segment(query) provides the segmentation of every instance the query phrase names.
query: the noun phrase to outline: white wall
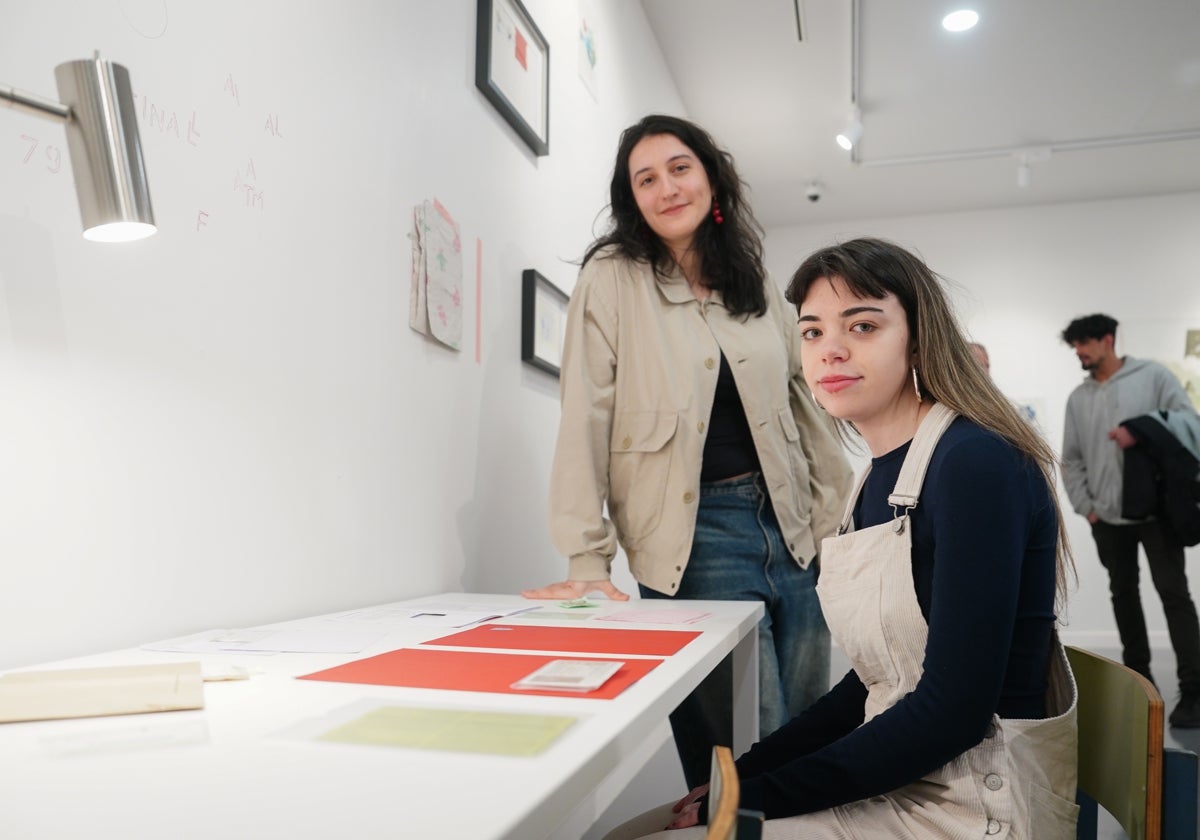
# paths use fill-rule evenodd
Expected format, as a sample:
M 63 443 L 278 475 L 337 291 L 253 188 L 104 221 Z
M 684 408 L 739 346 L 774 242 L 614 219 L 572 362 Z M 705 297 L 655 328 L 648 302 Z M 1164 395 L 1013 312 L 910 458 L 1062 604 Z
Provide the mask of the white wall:
M 1173 362 L 1183 361 L 1185 329 L 1200 329 L 1200 192 L 1148 198 L 872 220 L 769 230 L 766 242 L 767 266 L 783 287 L 803 258 L 817 248 L 857 236 L 877 236 L 895 241 L 919 253 L 932 268 L 951 281 L 959 316 L 970 335 L 988 347 L 993 375 L 1002 390 L 1015 399 L 1036 406 L 1048 440 L 1060 451 L 1066 397 L 1084 376 L 1072 352 L 1059 338 L 1062 329 L 1076 316 L 1104 311 L 1119 320 L 1118 352 Z M 1066 504 L 1068 527 L 1079 574 L 1079 586 L 1071 598 L 1065 640 L 1120 649 L 1107 593 L 1107 581 L 1084 519 L 1074 514 Z M 1169 647 L 1162 610 L 1143 560 L 1143 601 L 1154 646 Z M 1187 552 L 1193 596 L 1200 594 L 1200 547 Z
M 360 0 L 341 2 L 0 1 L 0 83 L 55 98 L 54 65 L 100 52 L 129 67 L 139 104 L 168 116 L 151 123 L 138 114 L 160 234 L 139 244 L 106 247 L 83 241 L 65 150 L 61 125 L 0 108 L 0 669 L 210 628 L 249 625 L 449 590 L 511 591 L 561 578 L 566 566 L 549 544 L 545 516 L 549 462 L 558 415 L 557 382 L 519 362 L 520 271 L 533 267 L 568 290 L 601 209 L 619 130 L 651 109 L 682 113 L 681 102 L 636 0 L 592 4 L 599 40 L 598 103 L 576 77 L 577 2 L 524 0 L 551 47 L 550 156 L 536 159 L 474 86 L 475 3 Z M 466 329 L 461 353 L 436 345 L 407 327 L 411 207 L 434 196 L 456 216 L 464 245 Z M 251 163 L 262 202 L 248 207 L 242 189 Z M 475 298 L 475 240 L 482 241 L 482 296 Z

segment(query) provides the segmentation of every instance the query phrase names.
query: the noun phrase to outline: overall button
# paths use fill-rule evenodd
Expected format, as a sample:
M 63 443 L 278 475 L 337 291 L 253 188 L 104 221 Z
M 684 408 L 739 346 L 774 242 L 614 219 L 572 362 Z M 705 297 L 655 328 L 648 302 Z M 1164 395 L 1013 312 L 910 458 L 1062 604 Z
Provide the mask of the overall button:
M 700 433 L 703 433 L 705 429 L 705 421 L 698 421 L 697 428 Z
M 711 357 L 706 359 L 704 363 L 706 368 L 712 370 L 716 365 L 715 360 Z
M 688 503 L 692 502 L 694 498 L 694 494 L 690 491 L 686 491 L 683 495 L 682 499 L 684 503 Z
M 988 774 L 984 779 L 985 786 L 990 790 L 995 791 L 1000 790 L 1003 786 L 1003 780 L 998 774 Z
M 1001 827 L 1000 822 L 994 819 L 989 819 L 986 828 L 986 833 L 989 835 L 994 835 L 1000 833 Z
M 997 729 L 994 723 L 989 723 L 989 724 L 985 732 L 984 737 L 989 739 L 994 737 L 997 733 Z
M 625 436 L 621 443 L 621 447 L 624 449 L 628 449 L 632 446 L 632 441 L 630 436 Z

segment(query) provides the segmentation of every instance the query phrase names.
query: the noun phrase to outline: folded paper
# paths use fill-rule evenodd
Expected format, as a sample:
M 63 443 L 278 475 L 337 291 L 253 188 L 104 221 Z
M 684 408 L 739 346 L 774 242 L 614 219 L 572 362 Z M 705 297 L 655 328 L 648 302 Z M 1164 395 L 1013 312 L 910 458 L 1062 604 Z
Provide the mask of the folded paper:
M 198 662 L 160 664 L 47 671 L 16 672 L 0 676 L 0 722 L 12 722 L 129 714 L 204 708 L 202 670 Z

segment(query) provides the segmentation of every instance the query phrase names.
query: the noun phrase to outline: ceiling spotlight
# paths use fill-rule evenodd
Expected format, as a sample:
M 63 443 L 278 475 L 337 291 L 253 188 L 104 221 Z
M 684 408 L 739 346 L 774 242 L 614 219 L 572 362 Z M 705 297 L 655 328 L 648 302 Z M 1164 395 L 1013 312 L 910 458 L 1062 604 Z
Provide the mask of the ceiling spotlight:
M 850 151 L 858 144 L 862 137 L 864 132 L 864 128 L 861 118 L 860 110 L 855 106 L 847 125 L 836 137 L 836 141 L 839 146 L 846 151 Z
M 978 13 L 972 10 L 966 9 L 952 12 L 944 17 L 942 21 L 942 25 L 947 31 L 954 32 L 962 32 L 970 29 L 978 23 L 979 17 Z
M 1018 151 L 1013 155 L 1017 163 L 1017 187 L 1022 188 L 1028 188 L 1032 182 L 1032 164 L 1043 163 L 1050 159 L 1052 152 L 1049 147 L 1033 147 Z
M 1017 170 L 1017 185 L 1021 188 L 1028 188 L 1031 183 L 1032 170 L 1029 164 L 1022 160 L 1018 165 Z

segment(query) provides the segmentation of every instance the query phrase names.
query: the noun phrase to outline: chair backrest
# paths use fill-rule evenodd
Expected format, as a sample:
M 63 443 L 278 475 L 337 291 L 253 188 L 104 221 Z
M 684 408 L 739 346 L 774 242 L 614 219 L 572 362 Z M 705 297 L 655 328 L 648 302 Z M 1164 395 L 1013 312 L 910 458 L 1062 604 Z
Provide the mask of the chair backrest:
M 1068 645 L 1066 650 L 1078 689 L 1078 789 L 1104 808 L 1115 818 L 1132 840 L 1161 840 L 1163 746 L 1163 701 L 1153 684 L 1142 675 L 1114 660 Z
M 708 803 L 707 840 L 736 840 L 740 791 L 739 781 L 731 749 L 727 746 L 716 745 L 713 749 Z
M 740 788 L 736 768 L 730 747 L 714 746 L 710 779 L 708 825 L 706 840 L 761 840 L 764 821 L 763 811 L 739 808 Z

